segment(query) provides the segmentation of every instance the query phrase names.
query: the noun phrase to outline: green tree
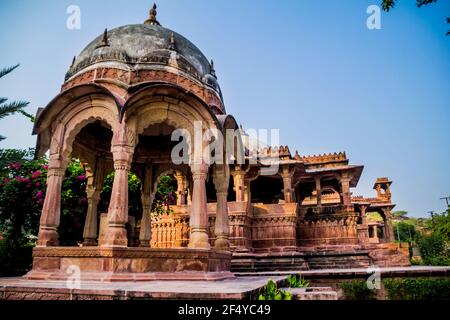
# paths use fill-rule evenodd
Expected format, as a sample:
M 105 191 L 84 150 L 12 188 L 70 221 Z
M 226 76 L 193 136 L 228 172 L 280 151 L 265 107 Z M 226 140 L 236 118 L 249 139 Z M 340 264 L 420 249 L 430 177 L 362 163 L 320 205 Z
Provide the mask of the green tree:
M 415 227 L 413 223 L 401 221 L 394 223 L 394 228 L 395 238 L 397 241 L 400 240 L 400 242 L 412 242 L 415 238 L 417 232 Z
M 443 236 L 437 233 L 433 233 L 430 235 L 423 235 L 419 234 L 417 237 L 417 243 L 419 247 L 421 256 L 424 264 L 429 265 L 450 265 L 449 253 L 448 250 L 447 245 Z
M 4 97 L 0 97 L 0 120 L 10 115 L 17 113 L 21 113 L 26 116 L 34 120 L 34 118 L 23 110 L 29 103 L 25 101 L 16 101 L 8 102 L 8 99 Z M 20 65 L 16 65 L 11 67 L 0 69 L 0 78 L 5 76 L 14 70 Z M 5 137 L 0 135 L 0 141 L 6 139 Z
M 440 214 L 436 214 L 432 217 L 431 222 L 431 226 L 433 233 L 437 233 L 438 234 L 444 238 L 446 242 L 450 242 L 450 209 L 447 210 L 447 211 Z
M 394 7 L 397 0 L 382 0 L 382 4 L 381 5 L 384 11 L 388 12 L 388 11 Z M 421 7 L 421 6 L 429 4 L 438 1 L 436 0 L 416 0 L 416 3 L 417 7 Z
M 406 211 L 395 211 L 391 213 L 391 214 L 394 219 L 400 219 L 398 220 L 406 219 L 407 217 L 408 212 Z

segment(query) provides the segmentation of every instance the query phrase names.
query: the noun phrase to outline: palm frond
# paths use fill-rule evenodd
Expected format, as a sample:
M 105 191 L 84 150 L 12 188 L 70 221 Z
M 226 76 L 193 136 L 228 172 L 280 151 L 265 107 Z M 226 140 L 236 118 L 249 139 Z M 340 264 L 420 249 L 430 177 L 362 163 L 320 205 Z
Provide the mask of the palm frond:
M 424 5 L 430 4 L 436 2 L 436 0 L 416 0 L 416 4 L 418 8 L 419 6 L 419 8 Z
M 27 113 L 27 112 L 23 110 L 19 110 L 18 113 L 19 113 L 28 118 L 29 118 L 32 123 L 36 122 L 35 121 L 35 116 L 31 115 L 33 114 Z
M 395 5 L 395 1 L 397 0 L 382 0 L 381 7 L 382 5 L 382 9 L 386 12 L 390 12 L 388 11 L 393 8 Z
M 449 25 L 450 23 L 450 17 L 447 17 L 446 20 Z M 446 34 L 447 36 L 450 35 L 450 29 Z
M 7 138 L 1 135 L 0 136 L 0 141 L 2 141 L 6 139 Z
M 0 69 L 0 78 L 1 78 L 6 75 L 8 74 L 18 67 L 19 67 L 19 64 L 16 64 L 16 65 L 9 67 L 5 67 L 7 68 Z
M 0 119 L 1 119 L 7 116 L 15 113 L 18 112 L 24 108 L 29 104 L 29 102 L 23 101 L 14 101 L 9 103 L 1 105 L 0 106 Z
M 0 105 L 7 101 L 8 99 L 4 97 L 0 97 Z

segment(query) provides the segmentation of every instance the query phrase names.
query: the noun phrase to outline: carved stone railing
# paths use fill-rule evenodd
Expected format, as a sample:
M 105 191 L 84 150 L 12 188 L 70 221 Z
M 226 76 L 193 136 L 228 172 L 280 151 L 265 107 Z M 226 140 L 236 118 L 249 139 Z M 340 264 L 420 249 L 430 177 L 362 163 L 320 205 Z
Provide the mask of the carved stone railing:
M 353 212 L 343 212 L 339 205 L 335 207 L 324 207 L 332 209 L 325 211 L 328 213 L 320 213 L 306 214 L 297 224 L 298 243 L 300 246 L 317 245 L 351 244 L 355 244 L 359 243 L 357 225 L 359 215 Z
M 296 245 L 297 203 L 287 203 L 285 204 L 279 204 L 253 205 L 252 234 L 252 247 L 255 252 L 262 252 L 267 251 L 271 252 L 276 251 L 296 251 Z

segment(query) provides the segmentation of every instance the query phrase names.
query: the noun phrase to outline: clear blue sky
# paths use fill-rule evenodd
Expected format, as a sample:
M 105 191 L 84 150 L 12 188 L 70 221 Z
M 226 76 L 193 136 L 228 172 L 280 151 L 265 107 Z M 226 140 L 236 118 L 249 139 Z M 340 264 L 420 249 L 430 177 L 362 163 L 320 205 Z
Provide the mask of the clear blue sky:
M 352 163 L 366 165 L 355 194 L 373 195 L 372 185 L 377 176 L 387 176 L 393 180 L 393 196 L 399 210 L 408 210 L 412 216 L 424 216 L 428 210 L 444 210 L 444 202 L 438 198 L 450 194 L 450 123 L 450 36 L 444 36 L 449 27 L 444 20 L 450 14 L 450 0 L 438 0 L 437 4 L 417 9 L 412 1 L 400 1 L 392 12 L 382 14 L 382 29 L 369 31 L 366 26 L 368 4 L 377 4 L 382 0 L 275 1 L 242 0 L 238 1 L 176 0 L 158 0 L 158 18 L 162 25 L 181 33 L 199 47 L 207 57 L 214 58 L 228 113 L 232 114 L 247 128 L 281 128 L 281 141 L 304 154 L 346 151 Z M 141 23 L 146 19 L 152 2 L 148 0 L 99 0 L 43 1 L 17 0 L 0 2 L 0 66 L 22 63 L 20 69 L 0 81 L 0 96 L 31 101 L 29 112 L 46 105 L 58 92 L 73 57 L 106 27 L 110 29 L 124 24 Z M 0 121 L 0 133 L 8 137 L 0 147 L 25 148 L 35 146 L 35 137 L 31 136 L 32 125 L 22 116 L 14 116 Z M 66 28 L 66 9 L 71 3 L 81 7 L 81 30 L 71 31 Z

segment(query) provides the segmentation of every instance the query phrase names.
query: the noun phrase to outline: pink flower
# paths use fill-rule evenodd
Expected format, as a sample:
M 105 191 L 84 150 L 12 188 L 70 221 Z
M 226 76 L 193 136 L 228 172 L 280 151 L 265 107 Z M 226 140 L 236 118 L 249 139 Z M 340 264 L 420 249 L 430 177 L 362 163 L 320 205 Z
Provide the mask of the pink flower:
M 40 187 L 42 184 L 40 182 L 36 182 L 35 185 L 36 187 Z
M 82 182 L 86 180 L 86 176 L 85 175 L 81 175 L 77 177 L 77 180 Z
M 43 168 L 44 170 L 48 170 L 48 165 L 44 165 Z
M 38 191 L 36 194 L 35 198 L 38 199 L 42 199 L 43 197 L 43 192 L 42 191 Z
M 18 181 L 24 183 L 29 183 L 30 181 L 30 179 L 25 177 L 19 177 L 21 176 L 17 177 L 16 176 L 16 181 Z
M 11 163 L 9 166 L 10 169 L 19 170 L 20 170 L 21 166 L 22 165 L 18 162 L 13 162 L 15 163 Z
M 34 179 L 38 178 L 42 173 L 41 171 L 35 171 L 34 173 L 33 171 L 31 178 Z

